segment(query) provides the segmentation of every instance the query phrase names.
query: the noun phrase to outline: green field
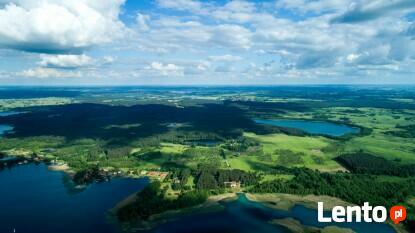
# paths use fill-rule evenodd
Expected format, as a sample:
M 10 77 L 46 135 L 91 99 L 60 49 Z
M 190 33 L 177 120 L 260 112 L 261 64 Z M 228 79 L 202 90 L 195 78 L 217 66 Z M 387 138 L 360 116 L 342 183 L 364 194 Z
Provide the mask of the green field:
M 362 150 L 392 160 L 398 159 L 405 163 L 415 163 L 415 138 L 406 138 L 398 137 L 388 134 L 389 131 L 401 131 L 395 126 L 399 125 L 409 125 L 413 124 L 413 111 L 395 111 L 386 109 L 370 108 L 360 108 L 356 109 L 361 113 L 355 114 L 343 111 L 348 110 L 353 110 L 349 108 L 334 108 L 332 109 L 328 109 L 329 114 L 335 116 L 328 118 L 332 120 L 338 120 L 342 118 L 347 118 L 351 123 L 368 128 L 373 130 L 370 135 L 363 137 L 355 137 L 345 143 L 345 151 L 351 151 Z
M 324 171 L 334 171 L 343 170 L 343 168 L 336 162 L 331 159 L 337 155 L 336 151 L 332 151 L 331 146 L 334 142 L 330 139 L 322 137 L 303 137 L 291 136 L 283 134 L 261 135 L 257 135 L 250 133 L 245 133 L 245 136 L 259 141 L 263 148 L 264 156 L 260 158 L 254 156 L 250 156 L 243 158 L 235 158 L 229 162 L 239 168 L 250 169 L 248 160 L 269 165 L 279 165 L 291 167 L 292 166 L 303 166 L 314 169 L 318 169 Z M 299 161 L 286 161 L 286 163 L 281 164 L 282 160 L 279 160 L 282 155 L 281 152 L 286 152 L 291 151 L 298 154 L 302 159 Z

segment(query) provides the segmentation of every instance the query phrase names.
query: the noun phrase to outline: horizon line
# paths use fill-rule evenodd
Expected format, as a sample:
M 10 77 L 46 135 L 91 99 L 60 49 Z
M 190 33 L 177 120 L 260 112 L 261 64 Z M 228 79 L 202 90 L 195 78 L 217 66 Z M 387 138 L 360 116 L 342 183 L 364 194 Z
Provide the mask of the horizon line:
M 369 83 L 365 83 L 335 84 L 331 83 L 323 84 L 313 84 L 309 83 L 307 84 L 134 84 L 132 85 L 124 84 L 117 85 L 105 84 L 55 84 L 47 85 L 41 84 L 14 84 L 6 85 L 0 84 L 0 88 L 25 87 L 273 87 L 296 86 L 310 86 L 308 87 L 317 86 L 415 86 L 415 83 L 387 83 L 381 84 L 377 83 L 375 84 Z

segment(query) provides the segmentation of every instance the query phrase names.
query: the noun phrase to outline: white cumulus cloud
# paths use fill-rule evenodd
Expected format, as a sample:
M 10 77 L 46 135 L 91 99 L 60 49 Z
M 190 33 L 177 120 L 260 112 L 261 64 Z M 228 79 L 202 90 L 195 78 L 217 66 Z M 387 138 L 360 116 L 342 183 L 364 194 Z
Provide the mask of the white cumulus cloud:
M 158 72 L 162 75 L 165 76 L 172 75 L 179 76 L 183 76 L 184 74 L 184 68 L 180 66 L 174 64 L 168 63 L 170 64 L 164 64 L 160 62 L 153 62 L 146 68 L 149 70 L 157 71 Z
M 119 10 L 125 0 L 67 0 L 63 1 L 53 0 L 34 1 L 22 0 L 9 2 L 0 9 L 0 47 L 33 52 L 53 53 L 72 52 L 79 52 L 90 47 L 95 45 L 109 42 L 123 33 L 124 25 L 118 20 Z
M 64 68 L 77 68 L 86 66 L 91 65 L 91 64 L 93 60 L 92 58 L 84 54 L 80 55 L 43 55 L 42 53 L 41 57 L 41 61 L 38 63 L 43 67 Z
M 82 77 L 82 76 L 81 72 L 77 71 L 78 72 L 68 71 L 62 71 L 52 68 L 48 68 L 38 67 L 36 68 L 30 69 L 17 73 L 18 76 L 33 78 L 71 78 Z

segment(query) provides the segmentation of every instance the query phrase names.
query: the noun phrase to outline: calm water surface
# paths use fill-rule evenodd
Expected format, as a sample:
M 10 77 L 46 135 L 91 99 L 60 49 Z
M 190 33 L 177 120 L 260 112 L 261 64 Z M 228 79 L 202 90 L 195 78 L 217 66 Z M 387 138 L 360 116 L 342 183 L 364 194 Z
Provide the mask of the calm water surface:
M 255 119 L 254 122 L 261 124 L 265 124 L 282 127 L 299 129 L 308 133 L 314 134 L 318 134 L 332 136 L 336 136 L 336 137 L 351 133 L 359 133 L 360 129 L 343 124 L 338 124 L 329 122 L 321 121 L 294 120 L 282 119 L 265 120 L 263 119 Z
M 14 130 L 13 129 L 13 127 L 9 125 L 0 124 L 0 137 L 6 133 L 8 131 Z M 11 116 L 11 115 L 15 115 L 23 113 L 24 112 L 10 111 L 0 111 L 0 117 Z
M 8 131 L 14 130 L 13 129 L 13 127 L 9 125 L 4 125 L 0 124 L 0 139 L 2 135 L 3 135 Z
M 10 169 L 0 170 L 0 187 L 1 192 L 0 197 L 0 233 L 12 233 L 15 227 L 17 233 L 112 233 L 116 232 L 116 226 L 112 225 L 107 222 L 107 211 L 117 203 L 131 194 L 143 188 L 148 183 L 148 179 L 113 179 L 108 182 L 92 184 L 89 187 L 82 191 L 74 189 L 72 184 L 65 174 L 61 172 L 53 172 L 48 170 L 46 165 L 42 164 L 37 165 L 32 164 L 16 166 Z
M 0 111 L 0 117 L 9 116 L 16 115 L 24 113 L 25 112 L 10 111 Z

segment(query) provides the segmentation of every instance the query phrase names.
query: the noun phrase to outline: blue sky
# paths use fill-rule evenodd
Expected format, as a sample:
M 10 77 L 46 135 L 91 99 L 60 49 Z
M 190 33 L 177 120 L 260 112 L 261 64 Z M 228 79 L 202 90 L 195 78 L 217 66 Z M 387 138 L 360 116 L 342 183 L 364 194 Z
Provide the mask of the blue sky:
M 13 0 L 0 0 L 0 85 L 203 85 L 225 85 L 336 84 L 415 84 L 415 0 L 270 0 L 258 1 L 228 0 L 208 1 L 186 0 Z

